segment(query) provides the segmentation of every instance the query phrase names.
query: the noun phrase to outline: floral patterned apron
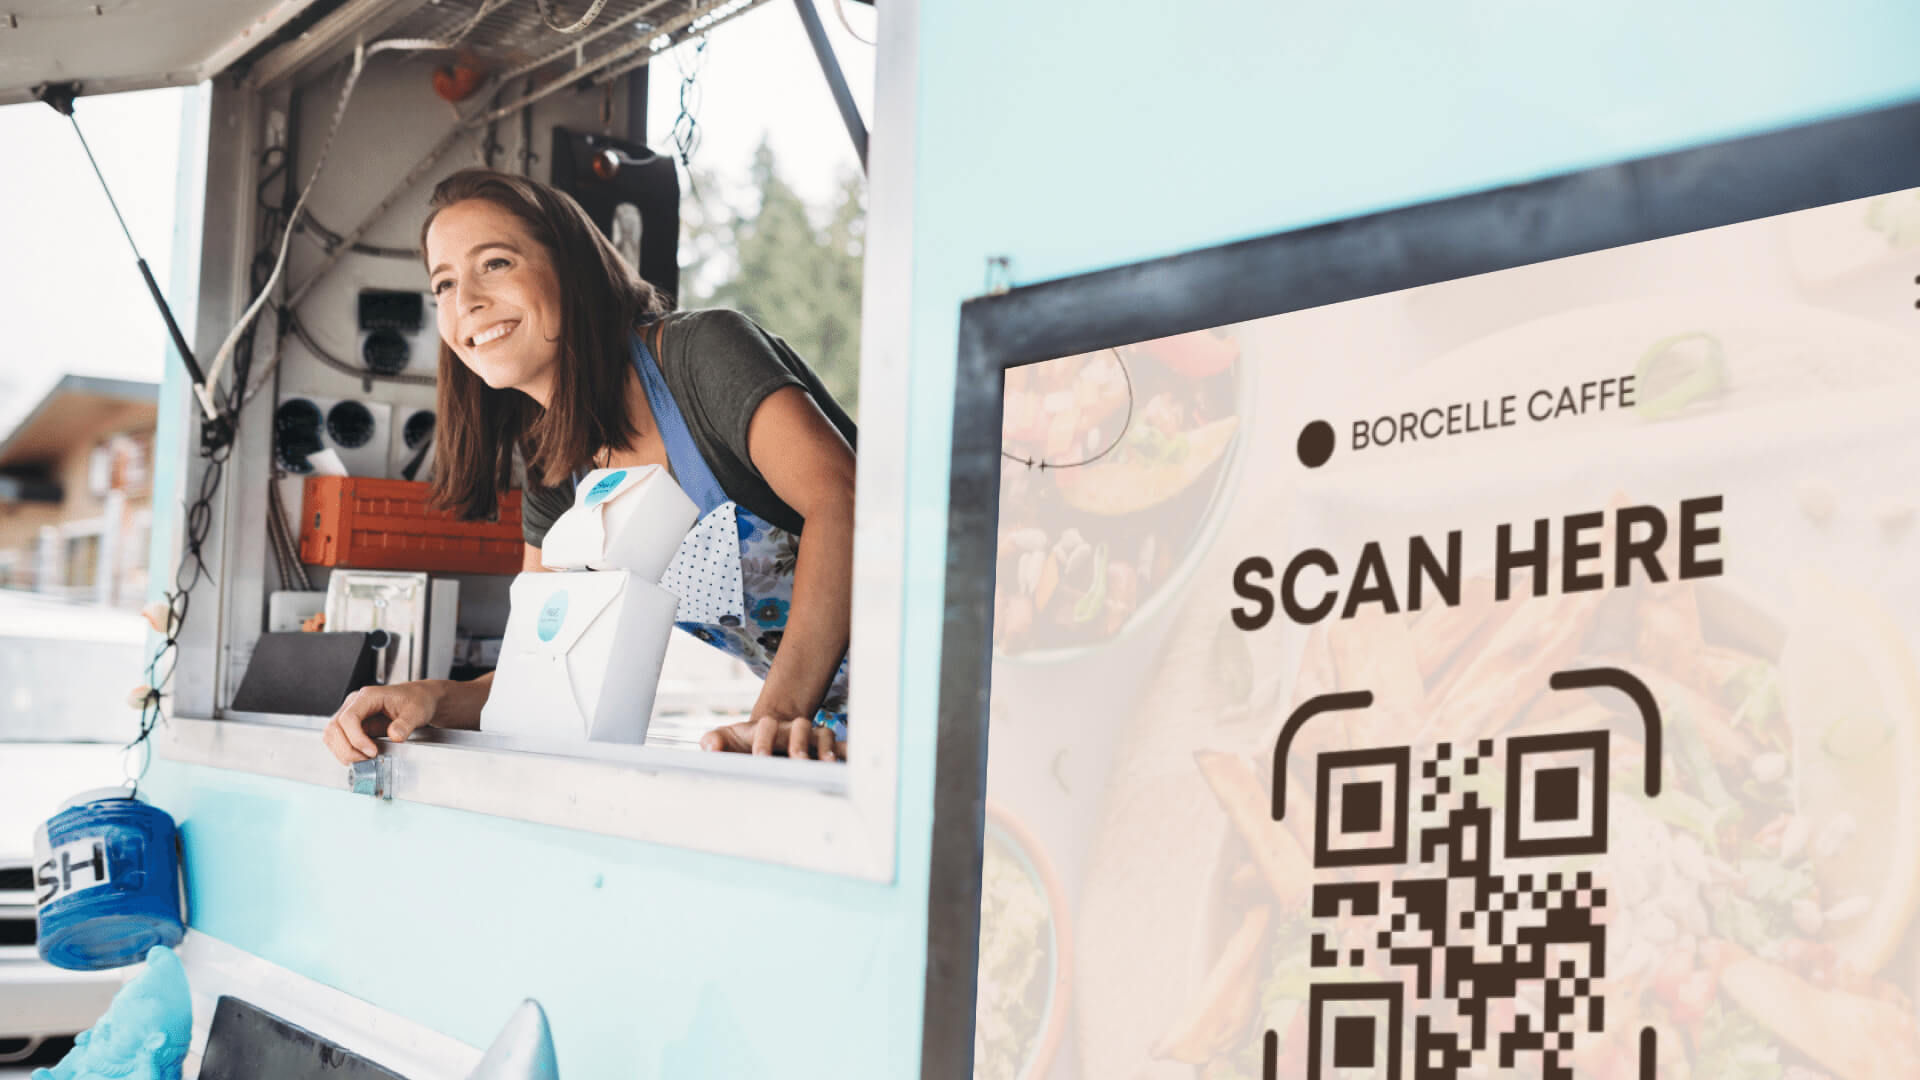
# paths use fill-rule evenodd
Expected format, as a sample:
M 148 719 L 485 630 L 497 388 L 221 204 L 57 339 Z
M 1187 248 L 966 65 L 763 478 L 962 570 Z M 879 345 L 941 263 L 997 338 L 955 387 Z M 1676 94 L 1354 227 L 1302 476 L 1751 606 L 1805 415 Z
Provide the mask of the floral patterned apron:
M 772 525 L 728 498 L 699 450 L 650 350 L 636 333 L 632 342 L 632 358 L 646 393 L 675 478 L 700 511 L 702 517 L 685 538 L 660 584 L 680 599 L 677 627 L 743 662 L 755 675 L 764 680 L 780 647 L 791 606 L 799 536 Z M 814 725 L 830 727 L 837 740 L 847 738 L 848 662 L 844 657 L 814 717 Z

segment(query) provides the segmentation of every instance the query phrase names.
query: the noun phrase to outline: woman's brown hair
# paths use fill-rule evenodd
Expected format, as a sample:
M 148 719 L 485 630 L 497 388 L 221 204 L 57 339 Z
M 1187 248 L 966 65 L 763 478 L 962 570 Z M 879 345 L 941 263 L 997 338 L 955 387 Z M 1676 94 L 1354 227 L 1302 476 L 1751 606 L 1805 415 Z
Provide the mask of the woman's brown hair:
M 420 237 L 423 252 L 428 231 L 440 210 L 470 199 L 484 199 L 515 215 L 545 251 L 557 275 L 561 306 L 561 331 L 552 392 L 546 409 L 518 390 L 489 388 L 442 340 L 438 365 L 438 412 L 432 504 L 470 521 L 494 517 L 499 496 L 511 486 L 514 448 L 523 453 L 529 485 L 559 487 L 602 448 L 625 446 L 637 433 L 627 409 L 626 379 L 630 364 L 628 337 L 635 325 L 670 311 L 672 299 L 640 278 L 572 197 L 531 179 L 487 169 L 468 168 L 447 177 L 433 191 Z

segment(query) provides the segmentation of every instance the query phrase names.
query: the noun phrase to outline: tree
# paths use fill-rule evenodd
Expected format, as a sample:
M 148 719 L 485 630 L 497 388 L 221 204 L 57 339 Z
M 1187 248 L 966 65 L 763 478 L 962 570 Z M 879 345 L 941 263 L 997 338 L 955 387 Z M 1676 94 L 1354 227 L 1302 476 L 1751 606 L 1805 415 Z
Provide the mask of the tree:
M 817 226 L 808 206 L 780 175 L 774 155 L 765 138 L 755 152 L 750 177 L 759 198 L 750 213 L 732 209 L 723 220 L 695 222 L 683 247 L 692 249 L 699 264 L 683 268 L 683 278 L 699 303 L 738 309 L 789 343 L 815 369 L 830 392 L 850 414 L 857 415 L 859 327 L 864 230 L 864 181 L 856 174 L 845 177 L 822 226 Z M 731 240 L 731 275 L 707 292 L 698 280 L 700 269 L 718 267 L 715 248 Z

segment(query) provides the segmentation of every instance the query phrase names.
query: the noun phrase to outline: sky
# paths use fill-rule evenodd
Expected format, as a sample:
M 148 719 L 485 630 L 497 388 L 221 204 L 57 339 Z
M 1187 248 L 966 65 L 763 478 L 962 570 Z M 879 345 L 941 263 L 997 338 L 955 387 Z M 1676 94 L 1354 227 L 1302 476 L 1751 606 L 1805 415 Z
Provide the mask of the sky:
M 165 327 L 148 297 L 131 253 L 67 119 L 40 103 L 0 106 L 0 328 L 0 437 L 66 372 L 157 381 L 164 358 Z M 753 151 L 765 133 L 789 182 L 810 202 L 826 203 L 858 162 L 793 5 L 774 0 L 716 29 L 700 63 L 695 101 L 701 139 L 691 158 L 694 169 L 717 174 L 736 195 Z M 163 289 L 169 287 L 183 109 L 204 107 L 204 86 L 81 98 L 75 112 L 128 226 Z M 873 48 L 849 35 L 832 0 L 815 1 L 863 116 L 872 117 Z M 692 49 L 685 46 L 659 61 L 651 83 L 648 130 L 655 149 L 664 149 L 679 108 L 679 85 Z M 874 38 L 874 10 L 869 5 L 841 0 L 845 18 L 862 38 Z

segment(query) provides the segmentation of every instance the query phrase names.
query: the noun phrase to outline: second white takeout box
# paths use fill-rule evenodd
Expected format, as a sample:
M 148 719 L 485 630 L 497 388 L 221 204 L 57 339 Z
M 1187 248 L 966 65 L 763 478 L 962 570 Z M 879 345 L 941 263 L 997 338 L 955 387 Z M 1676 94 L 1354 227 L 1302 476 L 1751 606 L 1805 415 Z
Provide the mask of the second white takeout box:
M 640 575 L 625 571 L 594 571 L 558 574 L 533 572 L 519 574 L 511 587 L 511 607 L 499 663 L 481 718 L 481 731 L 527 736 L 629 743 L 644 743 L 668 640 L 678 607 L 678 598 Z
M 592 470 L 576 484 L 574 504 L 554 522 L 541 545 L 542 564 L 556 570 L 626 570 L 658 583 L 699 516 L 698 509 L 663 466 L 651 466 Z

